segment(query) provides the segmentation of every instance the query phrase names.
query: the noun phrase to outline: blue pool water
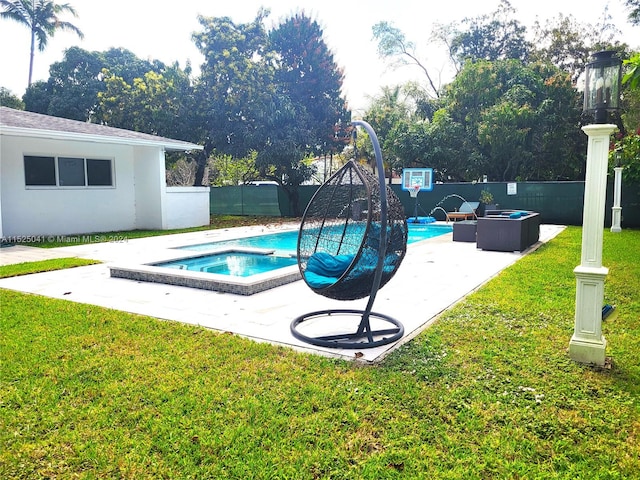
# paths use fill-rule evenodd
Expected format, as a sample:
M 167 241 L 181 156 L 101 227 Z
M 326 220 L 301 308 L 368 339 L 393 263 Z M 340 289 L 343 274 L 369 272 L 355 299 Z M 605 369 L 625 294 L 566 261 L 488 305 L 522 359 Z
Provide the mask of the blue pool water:
M 273 250 L 287 254 L 295 254 L 297 248 L 298 230 L 293 231 L 283 232 L 224 241 L 214 242 L 179 247 L 180 249 L 197 251 L 210 250 L 214 248 L 240 247 L 247 248 L 257 248 Z M 452 232 L 452 225 L 414 224 L 409 224 L 408 233 L 408 244 L 420 241 Z
M 154 266 L 184 270 L 210 273 L 234 276 L 239 277 L 246 277 L 297 264 L 296 258 L 271 255 L 259 254 L 240 252 L 225 252 L 223 253 L 194 257 L 167 262 L 157 263 Z
M 219 253 L 187 258 L 168 262 L 156 263 L 154 266 L 183 270 L 228 275 L 238 277 L 246 277 L 298 264 L 295 256 L 297 248 L 298 230 L 290 231 L 216 242 L 206 243 L 179 247 L 183 250 L 198 251 L 206 251 L 214 249 L 256 248 L 274 251 L 276 255 L 244 252 L 227 251 Z M 410 224 L 408 231 L 408 243 L 413 243 L 448 233 L 452 231 L 452 227 L 448 225 L 418 224 Z

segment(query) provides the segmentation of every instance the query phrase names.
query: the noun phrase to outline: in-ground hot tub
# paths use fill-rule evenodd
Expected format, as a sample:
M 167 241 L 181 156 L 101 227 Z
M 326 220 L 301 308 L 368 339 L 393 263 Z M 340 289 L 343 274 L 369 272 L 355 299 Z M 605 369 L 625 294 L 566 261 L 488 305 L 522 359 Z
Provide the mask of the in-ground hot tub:
M 235 277 L 245 277 L 270 272 L 277 269 L 291 266 L 297 263 L 295 257 L 252 252 L 244 252 L 235 250 L 233 251 L 190 257 L 169 261 L 152 264 L 154 266 L 184 270 L 234 276 Z

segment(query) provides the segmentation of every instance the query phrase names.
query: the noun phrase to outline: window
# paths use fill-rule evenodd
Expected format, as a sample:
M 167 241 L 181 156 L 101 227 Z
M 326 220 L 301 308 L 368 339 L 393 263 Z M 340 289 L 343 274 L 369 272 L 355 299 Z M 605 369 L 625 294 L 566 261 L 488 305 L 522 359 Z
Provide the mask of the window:
M 76 158 L 58 157 L 59 186 L 85 186 L 85 182 L 84 159 L 80 158 Z
M 96 159 L 69 157 L 24 156 L 25 176 L 25 186 L 78 187 L 113 187 L 112 160 L 106 159 Z
M 96 159 L 87 159 L 87 178 L 89 186 L 112 186 L 112 175 L 111 162 L 110 160 Z
M 26 185 L 41 186 L 56 186 L 55 165 L 55 159 L 52 157 L 30 156 L 24 156 L 25 170 L 25 179 Z

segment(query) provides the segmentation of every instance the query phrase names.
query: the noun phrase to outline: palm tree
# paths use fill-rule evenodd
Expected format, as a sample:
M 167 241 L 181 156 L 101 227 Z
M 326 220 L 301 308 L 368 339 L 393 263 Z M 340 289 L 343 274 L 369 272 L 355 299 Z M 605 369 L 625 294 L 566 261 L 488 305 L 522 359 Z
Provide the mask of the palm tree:
M 31 33 L 30 59 L 28 85 L 30 86 L 32 82 L 33 63 L 36 37 L 38 41 L 38 50 L 43 52 L 47 44 L 48 39 L 54 35 L 57 30 L 67 30 L 75 32 L 82 39 L 85 35 L 74 25 L 70 23 L 59 19 L 58 14 L 68 12 L 77 17 L 75 9 L 68 4 L 57 4 L 50 0 L 0 0 L 0 6 L 4 8 L 4 11 L 0 12 L 0 18 L 13 20 L 26 26 L 30 29 Z

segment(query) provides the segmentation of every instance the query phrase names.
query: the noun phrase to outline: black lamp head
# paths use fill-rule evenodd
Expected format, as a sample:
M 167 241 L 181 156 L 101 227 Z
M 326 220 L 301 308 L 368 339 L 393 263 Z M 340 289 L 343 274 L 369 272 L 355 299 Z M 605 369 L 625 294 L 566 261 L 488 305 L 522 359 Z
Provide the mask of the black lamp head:
M 595 123 L 600 124 L 606 123 L 608 119 L 608 113 L 618 110 L 620 106 L 621 74 L 621 70 L 622 60 L 615 54 L 618 52 L 607 50 L 593 54 L 593 60 L 586 65 L 585 80 L 584 101 L 583 110 L 595 116 Z

